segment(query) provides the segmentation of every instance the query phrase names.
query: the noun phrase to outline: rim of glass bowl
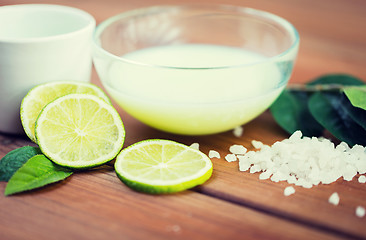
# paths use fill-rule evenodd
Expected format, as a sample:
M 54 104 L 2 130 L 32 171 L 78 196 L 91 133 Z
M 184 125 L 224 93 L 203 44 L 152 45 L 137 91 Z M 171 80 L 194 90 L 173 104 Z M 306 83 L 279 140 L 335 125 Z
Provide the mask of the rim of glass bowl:
M 276 61 L 276 59 L 280 58 L 290 52 L 298 46 L 300 38 L 297 29 L 287 20 L 274 14 L 268 12 L 247 7 L 219 4 L 183 4 L 181 5 L 164 5 L 142 8 L 127 11 L 111 17 L 101 22 L 95 29 L 93 35 L 93 43 L 97 48 L 98 50 L 111 57 L 124 62 L 131 64 L 157 68 L 176 69 L 185 70 L 183 69 L 192 70 L 219 69 L 236 68 L 260 64 L 264 62 Z M 99 37 L 104 30 L 110 25 L 116 21 L 122 19 L 127 19 L 130 17 L 135 16 L 148 11 L 153 11 L 154 9 L 173 8 L 193 8 L 196 7 L 213 7 L 240 13 L 245 13 L 249 15 L 262 17 L 263 19 L 270 20 L 277 23 L 289 32 L 294 40 L 290 47 L 275 56 L 269 57 L 265 60 L 242 64 L 217 66 L 213 67 L 183 67 L 153 64 L 135 61 L 114 54 L 104 49 L 100 44 Z

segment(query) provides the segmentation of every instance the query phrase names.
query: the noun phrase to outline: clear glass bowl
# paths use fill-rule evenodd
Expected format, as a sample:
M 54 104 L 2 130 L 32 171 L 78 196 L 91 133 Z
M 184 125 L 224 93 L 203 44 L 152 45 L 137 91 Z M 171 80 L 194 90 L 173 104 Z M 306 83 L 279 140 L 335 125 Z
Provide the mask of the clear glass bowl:
M 102 83 L 112 98 L 128 113 L 145 124 L 164 131 L 187 135 L 211 134 L 230 130 L 255 118 L 270 106 L 286 86 L 292 72 L 299 45 L 299 36 L 295 28 L 286 20 L 273 14 L 249 8 L 224 5 L 181 5 L 177 6 L 158 6 L 126 12 L 108 19 L 97 26 L 94 36 L 94 64 Z

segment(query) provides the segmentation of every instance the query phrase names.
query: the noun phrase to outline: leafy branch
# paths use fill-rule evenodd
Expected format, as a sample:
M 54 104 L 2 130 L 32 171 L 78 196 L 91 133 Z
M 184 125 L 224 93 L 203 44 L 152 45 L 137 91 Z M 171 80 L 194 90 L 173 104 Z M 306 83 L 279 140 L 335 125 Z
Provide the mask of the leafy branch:
M 305 136 L 321 136 L 326 129 L 338 139 L 347 143 L 352 146 L 356 144 L 366 145 L 366 86 L 363 81 L 353 76 L 340 74 L 327 75 L 322 76 L 304 85 L 290 85 L 279 97 L 270 109 L 274 118 L 279 125 L 290 134 L 297 130 L 301 130 Z
M 296 84 L 292 84 L 287 87 L 287 90 L 292 91 L 296 91 L 307 92 L 312 93 L 320 91 L 344 91 L 344 89 L 353 89 L 362 91 L 366 93 L 366 89 L 365 86 L 347 86 L 340 84 L 324 84 L 310 85 Z

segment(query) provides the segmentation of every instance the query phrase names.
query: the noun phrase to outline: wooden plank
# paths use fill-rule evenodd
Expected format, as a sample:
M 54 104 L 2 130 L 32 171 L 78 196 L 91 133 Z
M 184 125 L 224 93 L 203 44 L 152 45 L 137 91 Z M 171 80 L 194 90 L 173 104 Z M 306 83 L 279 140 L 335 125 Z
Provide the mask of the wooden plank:
M 111 169 L 103 169 L 87 172 L 77 173 L 60 184 L 55 184 L 45 189 L 10 197 L 0 196 L 0 239 L 16 239 L 173 239 L 285 239 L 336 239 L 340 237 L 319 230 L 306 227 L 244 207 L 191 191 L 186 191 L 175 195 L 155 196 L 134 192 L 121 183 Z M 0 191 L 4 192 L 5 182 L 0 182 Z

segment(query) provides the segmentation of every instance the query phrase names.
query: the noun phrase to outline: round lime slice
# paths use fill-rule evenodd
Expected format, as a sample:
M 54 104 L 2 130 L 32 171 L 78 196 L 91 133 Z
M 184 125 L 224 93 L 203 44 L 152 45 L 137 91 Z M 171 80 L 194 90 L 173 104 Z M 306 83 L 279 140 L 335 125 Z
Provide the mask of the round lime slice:
M 211 177 L 213 168 L 211 160 L 204 154 L 200 151 L 179 143 L 168 140 L 155 139 L 138 142 L 122 150 L 116 159 L 115 166 L 115 170 L 119 178 L 128 186 L 135 190 L 154 194 L 179 192 L 196 186 L 202 184 Z
M 51 160 L 60 165 L 72 168 L 88 168 L 97 166 L 114 159 L 121 149 L 124 143 L 125 133 L 124 127 L 121 119 L 117 111 L 110 104 L 98 97 L 88 94 L 70 94 L 61 97 L 53 101 L 44 107 L 36 121 L 35 131 L 37 142 L 42 152 Z
M 61 96 L 73 93 L 86 93 L 90 94 L 95 95 L 103 99 L 110 104 L 110 101 L 106 94 L 98 87 L 90 83 L 81 82 L 73 81 L 54 81 L 38 85 L 30 90 L 26 96 L 22 100 L 20 113 L 21 119 L 22 124 L 26 134 L 32 141 L 36 142 L 35 134 L 34 129 L 36 120 L 39 114 L 43 108 L 45 106 L 50 102 Z

